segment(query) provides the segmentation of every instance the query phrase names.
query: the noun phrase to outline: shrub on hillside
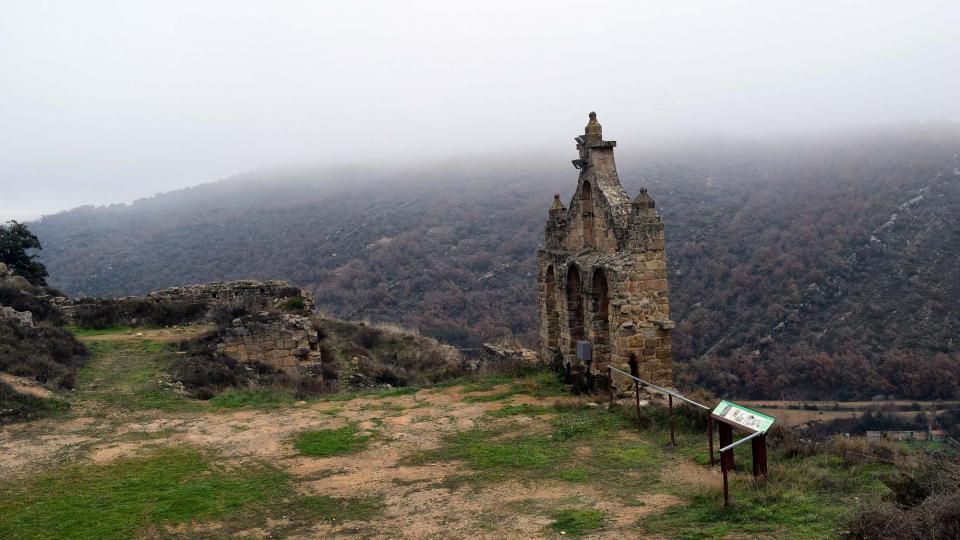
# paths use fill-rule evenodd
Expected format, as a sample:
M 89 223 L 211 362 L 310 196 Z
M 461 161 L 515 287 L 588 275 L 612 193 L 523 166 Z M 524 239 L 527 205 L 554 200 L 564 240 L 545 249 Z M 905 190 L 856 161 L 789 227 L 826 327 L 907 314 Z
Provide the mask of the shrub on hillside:
M 306 303 L 304 298 L 298 295 L 293 297 L 288 298 L 280 304 L 281 309 L 289 311 L 303 311 L 306 307 Z
M 211 332 L 197 338 L 180 344 L 181 352 L 186 353 L 176 359 L 170 369 L 172 376 L 181 382 L 198 399 L 209 399 L 229 388 L 241 388 L 269 385 L 284 381 L 285 374 L 267 365 L 257 362 L 242 363 L 229 356 L 215 351 L 214 346 L 218 337 L 217 332 Z
M 845 538 L 852 539 L 949 539 L 960 538 L 960 464 L 946 459 L 924 458 L 916 466 L 902 466 L 899 472 L 884 482 L 891 491 L 889 499 L 862 507 L 849 523 Z
M 12 321 L 0 321 L 0 371 L 32 378 L 51 388 L 73 388 L 76 371 L 85 363 L 89 353 L 86 348 L 68 331 L 62 328 L 43 325 L 32 328 L 20 326 Z
M 266 307 L 266 303 L 263 297 L 248 295 L 246 296 L 237 296 L 221 302 L 216 302 L 210 306 L 207 315 L 208 318 L 221 325 L 229 325 L 234 319 L 262 312 Z
M 144 319 L 148 325 L 157 326 L 170 326 L 190 323 L 195 322 L 203 318 L 207 310 L 206 304 L 202 303 L 198 303 L 174 302 L 166 300 L 154 304 L 154 308 Z
M 364 386 L 388 384 L 394 386 L 410 386 L 432 384 L 466 375 L 470 370 L 469 366 L 456 349 L 426 337 L 394 334 L 364 327 L 358 332 L 358 336 L 377 336 L 376 342 L 383 350 L 365 351 L 361 349 L 352 355 L 358 358 L 352 383 L 358 386 Z M 372 342 L 368 338 L 364 343 Z
M 108 328 L 119 325 L 124 321 L 118 308 L 113 303 L 105 302 L 103 303 L 94 303 L 77 305 L 74 311 L 74 324 L 79 327 L 84 328 L 101 329 Z
M 63 401 L 42 398 L 17 392 L 9 385 L 0 380 L 0 425 L 5 423 L 28 419 L 50 411 L 61 409 L 67 406 Z
M 84 328 L 102 329 L 120 325 L 133 324 L 152 326 L 169 326 L 192 323 L 204 318 L 207 310 L 207 304 L 199 302 L 175 302 L 168 300 L 155 301 L 144 299 L 126 299 L 122 300 L 104 300 L 94 303 L 76 305 L 74 321 L 77 326 Z

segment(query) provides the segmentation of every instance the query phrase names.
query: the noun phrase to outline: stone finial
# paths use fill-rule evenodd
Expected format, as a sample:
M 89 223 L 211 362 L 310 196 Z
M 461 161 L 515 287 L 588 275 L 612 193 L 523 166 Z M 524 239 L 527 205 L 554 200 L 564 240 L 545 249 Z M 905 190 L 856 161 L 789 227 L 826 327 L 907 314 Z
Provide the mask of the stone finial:
M 564 210 L 565 208 L 562 202 L 561 203 L 560 195 L 558 194 L 554 194 L 554 199 L 551 208 L 551 210 Z
M 595 112 L 590 112 L 588 124 L 585 128 L 585 138 L 587 142 L 599 142 L 603 140 L 602 135 L 602 127 L 597 120 L 597 116 Z
M 650 196 L 646 188 L 640 188 L 640 191 L 637 196 L 633 199 L 632 204 L 635 208 L 650 209 L 655 208 L 655 204 L 654 200 Z

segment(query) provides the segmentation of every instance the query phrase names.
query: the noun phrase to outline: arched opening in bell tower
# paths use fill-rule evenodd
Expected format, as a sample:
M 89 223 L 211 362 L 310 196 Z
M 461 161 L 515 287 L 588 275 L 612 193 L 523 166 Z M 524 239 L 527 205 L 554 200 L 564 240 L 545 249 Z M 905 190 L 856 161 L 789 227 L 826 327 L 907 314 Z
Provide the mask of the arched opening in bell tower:
M 591 297 L 591 336 L 594 347 L 594 362 L 598 369 L 606 363 L 610 353 L 609 338 L 609 298 L 607 278 L 603 269 L 596 269 L 593 274 Z
M 576 341 L 585 339 L 583 289 L 580 273 L 576 265 L 571 265 L 567 273 L 566 291 L 567 295 L 567 303 L 568 321 L 570 340 L 570 354 L 576 355 Z
M 550 349 L 558 347 L 559 324 L 559 316 L 557 308 L 556 287 L 556 278 L 553 266 L 547 268 L 545 279 L 545 289 L 547 332 L 547 345 Z

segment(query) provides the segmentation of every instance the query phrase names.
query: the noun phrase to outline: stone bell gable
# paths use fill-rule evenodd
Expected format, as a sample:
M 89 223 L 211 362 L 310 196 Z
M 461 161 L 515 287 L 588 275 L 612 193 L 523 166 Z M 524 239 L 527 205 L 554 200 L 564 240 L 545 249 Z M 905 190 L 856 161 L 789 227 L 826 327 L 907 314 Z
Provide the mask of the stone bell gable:
M 572 162 L 579 171 L 577 189 L 567 207 L 556 194 L 546 219 L 544 248 L 538 251 L 539 316 L 540 354 L 547 362 L 559 358 L 569 373 L 581 372 L 603 377 L 607 364 L 629 372 L 632 364 L 641 377 L 656 383 L 669 385 L 672 381 L 672 360 L 670 331 L 674 325 L 669 316 L 666 260 L 664 250 L 664 228 L 651 197 L 643 187 L 632 202 L 620 183 L 614 158 L 615 141 L 605 141 L 595 113 L 591 113 L 584 134 L 575 138 L 579 158 Z M 590 341 L 593 345 L 593 361 L 588 365 L 576 358 L 576 341 Z

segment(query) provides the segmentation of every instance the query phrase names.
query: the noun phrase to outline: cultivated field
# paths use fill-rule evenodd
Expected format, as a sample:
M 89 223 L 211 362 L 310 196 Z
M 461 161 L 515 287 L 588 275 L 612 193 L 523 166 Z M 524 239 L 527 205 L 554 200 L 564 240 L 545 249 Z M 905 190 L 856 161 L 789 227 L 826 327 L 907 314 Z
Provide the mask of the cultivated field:
M 897 416 L 914 417 L 922 410 L 928 413 L 935 411 L 935 415 L 949 408 L 956 408 L 958 402 L 952 401 L 877 400 L 871 401 L 788 401 L 768 400 L 742 401 L 738 402 L 775 417 L 780 424 L 788 426 L 798 426 L 815 421 L 826 421 L 842 418 L 860 417 L 865 411 L 883 409 Z
M 60 397 L 71 404 L 68 410 L 50 418 L 4 427 L 0 435 L 0 538 L 330 538 L 539 538 L 581 536 L 593 538 L 711 538 L 718 537 L 823 538 L 835 536 L 847 515 L 885 489 L 876 477 L 884 465 L 847 463 L 827 454 L 786 458 L 773 452 L 770 480 L 757 486 L 751 481 L 748 454 L 737 455 L 742 471 L 732 475 L 733 508 L 723 509 L 718 469 L 707 464 L 705 433 L 682 421 L 677 448 L 670 448 L 662 414 L 650 407 L 648 424 L 640 429 L 628 411 L 569 398 L 551 372 L 518 379 L 488 378 L 423 389 L 401 389 L 363 395 L 342 395 L 303 402 L 272 391 L 238 391 L 203 402 L 180 395 L 164 371 L 175 354 L 171 343 L 188 335 L 185 330 L 91 333 L 81 336 L 94 353 L 89 365 L 81 371 L 77 391 Z

